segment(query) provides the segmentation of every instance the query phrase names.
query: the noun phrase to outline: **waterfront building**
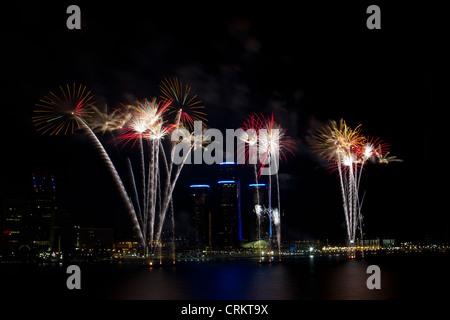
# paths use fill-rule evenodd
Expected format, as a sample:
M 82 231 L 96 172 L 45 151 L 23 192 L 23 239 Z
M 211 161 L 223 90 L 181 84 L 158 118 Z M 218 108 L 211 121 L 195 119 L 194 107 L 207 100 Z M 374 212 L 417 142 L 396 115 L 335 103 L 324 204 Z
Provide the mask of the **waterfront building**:
M 56 197 L 55 177 L 51 174 L 44 173 L 46 174 L 32 173 L 32 191 L 30 195 L 27 213 L 24 216 L 24 237 L 22 237 L 23 241 L 33 249 L 40 251 L 52 251 L 54 244 L 55 219 L 58 208 Z
M 193 249 L 204 249 L 207 247 L 211 247 L 212 243 L 212 229 L 211 214 L 210 191 L 210 185 L 190 185 L 190 207 L 191 219 L 189 227 L 189 246 Z

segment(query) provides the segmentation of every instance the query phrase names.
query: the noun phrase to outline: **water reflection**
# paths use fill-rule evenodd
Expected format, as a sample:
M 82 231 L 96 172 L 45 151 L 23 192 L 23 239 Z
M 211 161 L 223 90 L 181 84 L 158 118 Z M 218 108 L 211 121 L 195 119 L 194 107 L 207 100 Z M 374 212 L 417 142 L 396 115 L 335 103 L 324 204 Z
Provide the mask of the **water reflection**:
M 281 265 L 260 265 L 256 263 L 246 261 L 242 262 L 230 261 L 228 262 L 215 262 L 200 264 L 187 264 L 179 265 L 169 268 L 155 268 L 138 270 L 128 278 L 126 282 L 119 285 L 109 297 L 115 299 L 209 299 L 218 300 L 271 299 L 286 299 L 286 288 L 289 284 L 288 274 L 282 270 L 285 268 Z
M 9 298 L 46 297 L 46 299 L 133 299 L 182 300 L 186 299 L 231 300 L 257 300 L 336 299 L 342 300 L 351 299 L 363 300 L 367 299 L 416 298 L 428 299 L 442 297 L 441 291 L 435 288 L 447 288 L 450 284 L 449 271 L 450 263 L 448 256 L 437 257 L 429 256 L 367 257 L 363 260 L 350 260 L 343 256 L 321 256 L 301 257 L 280 263 L 266 264 L 259 264 L 254 260 L 241 260 L 180 263 L 174 266 L 157 267 L 144 267 L 137 263 L 90 263 L 80 264 L 81 272 L 81 290 L 68 290 L 65 285 L 67 277 L 66 270 L 67 265 L 0 265 L 0 283 Z M 372 264 L 379 265 L 381 272 L 381 289 L 369 290 L 366 285 L 367 278 L 371 275 L 366 273 L 367 267 Z
M 315 256 L 297 260 L 289 263 L 259 265 L 251 261 L 239 261 L 213 262 L 201 264 L 184 264 L 166 268 L 155 268 L 139 270 L 130 273 L 125 282 L 117 286 L 109 298 L 120 299 L 212 299 L 216 300 L 265 299 L 275 300 L 312 299 L 385 299 L 385 291 L 369 290 L 366 286 L 367 276 L 366 271 L 368 263 L 364 261 Z

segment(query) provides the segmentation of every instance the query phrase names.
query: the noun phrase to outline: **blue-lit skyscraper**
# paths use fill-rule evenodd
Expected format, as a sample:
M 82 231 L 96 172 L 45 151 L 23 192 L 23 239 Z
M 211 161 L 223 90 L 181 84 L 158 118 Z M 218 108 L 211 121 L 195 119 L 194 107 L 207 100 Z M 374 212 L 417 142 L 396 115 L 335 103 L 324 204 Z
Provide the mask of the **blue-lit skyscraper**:
M 57 210 L 55 180 L 53 174 L 46 174 L 32 173 L 32 184 L 33 186 L 29 206 L 29 211 L 24 217 L 26 241 L 32 248 L 45 251 L 53 249 L 54 235 L 55 219 Z
M 263 183 L 253 183 L 248 185 L 245 191 L 245 204 L 242 216 L 242 233 L 244 242 L 252 242 L 269 238 L 270 228 L 269 220 L 267 214 L 262 214 L 259 222 L 255 210 L 255 206 L 258 204 L 265 208 L 267 207 L 267 185 Z
M 190 205 L 191 219 L 189 229 L 189 247 L 193 249 L 199 249 L 203 250 L 207 247 L 211 247 L 212 234 L 211 217 L 210 190 L 210 186 L 199 184 L 190 186 Z
M 212 216 L 214 228 L 213 241 L 213 246 L 219 248 L 238 248 L 242 240 L 241 206 L 240 180 L 237 176 L 236 171 L 236 166 L 234 162 L 225 162 L 220 164 L 219 169 L 219 180 L 216 186 L 216 207 Z

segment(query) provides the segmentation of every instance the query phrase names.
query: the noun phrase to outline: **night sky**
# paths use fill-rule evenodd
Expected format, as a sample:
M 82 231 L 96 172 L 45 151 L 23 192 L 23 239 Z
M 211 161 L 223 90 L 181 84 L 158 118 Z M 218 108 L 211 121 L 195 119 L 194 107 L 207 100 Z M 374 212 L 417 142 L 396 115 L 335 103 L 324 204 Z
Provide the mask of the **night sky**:
M 8 6 L 2 18 L 3 77 L 2 96 L 2 149 L 1 194 L 22 193 L 31 183 L 31 172 L 46 171 L 56 175 L 58 197 L 62 207 L 78 216 L 85 225 L 100 226 L 126 225 L 128 217 L 120 203 L 108 172 L 87 138 L 80 132 L 65 136 L 42 136 L 34 130 L 31 119 L 34 106 L 42 95 L 67 83 L 83 83 L 95 93 L 98 104 L 116 107 L 132 98 L 141 99 L 160 95 L 158 86 L 163 77 L 176 76 L 192 87 L 206 107 L 209 127 L 222 130 L 238 128 L 250 112 L 272 113 L 296 142 L 297 150 L 280 166 L 281 200 L 285 212 L 282 235 L 291 238 L 345 238 L 344 218 L 337 176 L 327 172 L 326 164 L 310 151 L 311 133 L 332 119 L 344 118 L 352 128 L 362 123 L 363 134 L 379 137 L 391 145 L 391 154 L 405 161 L 388 165 L 367 165 L 360 190 L 366 191 L 363 209 L 366 236 L 381 236 L 422 241 L 427 237 L 440 241 L 448 240 L 450 213 L 446 147 L 446 104 L 438 103 L 439 74 L 443 67 L 445 35 L 436 8 L 431 5 L 396 5 L 380 2 L 382 30 L 367 30 L 366 25 L 368 2 L 322 3 L 312 6 L 293 1 L 259 2 L 243 7 L 241 2 L 211 2 L 207 4 L 144 4 L 127 1 L 94 5 L 90 2 L 76 2 L 81 8 L 82 30 L 66 29 L 66 9 L 72 2 L 53 4 L 19 2 Z M 190 184 L 215 183 L 214 168 L 190 165 L 184 168 L 174 196 L 177 219 L 184 222 L 187 209 L 184 195 Z

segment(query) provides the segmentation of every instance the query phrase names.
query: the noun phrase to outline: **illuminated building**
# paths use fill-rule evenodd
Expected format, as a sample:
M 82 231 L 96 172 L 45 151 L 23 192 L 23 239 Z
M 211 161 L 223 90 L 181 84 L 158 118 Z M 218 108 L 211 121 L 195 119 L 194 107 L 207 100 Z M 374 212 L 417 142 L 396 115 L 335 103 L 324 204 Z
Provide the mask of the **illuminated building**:
M 113 228 L 87 228 L 83 227 L 78 229 L 77 239 L 79 240 L 79 248 L 83 251 L 92 251 L 97 252 L 102 250 L 113 249 Z
M 3 201 L 3 205 L 2 212 L 0 212 L 0 228 L 1 232 L 0 237 L 0 249 L 3 251 L 7 251 L 14 252 L 18 250 L 22 244 L 23 230 L 23 215 L 25 208 L 25 200 L 18 197 L 6 197 Z
M 253 171 L 247 178 L 244 171 L 238 171 L 239 167 L 233 162 L 223 162 L 218 167 L 218 174 L 219 180 L 211 185 L 193 184 L 189 187 L 191 220 L 189 236 L 189 248 L 194 249 L 202 249 L 206 247 L 211 247 L 215 249 L 236 249 L 245 244 L 262 240 L 269 241 L 273 235 L 271 233 L 271 222 L 266 210 L 262 213 L 259 222 L 255 210 L 255 206 L 259 205 L 264 208 L 268 208 L 268 187 L 266 183 L 246 183 L 241 186 L 241 181 L 254 181 Z
M 21 196 L 9 194 L 3 199 L 2 211 L 0 213 L 0 225 L 1 235 L 0 246 L 2 250 L 24 253 L 28 251 L 48 251 L 55 250 L 59 251 L 61 241 L 54 241 L 56 235 L 55 230 L 55 224 L 58 207 L 56 199 L 55 177 L 51 174 L 40 174 L 35 172 L 31 174 L 31 178 L 28 185 L 25 193 Z M 67 234 L 60 228 L 60 234 L 66 235 Z
M 53 249 L 55 220 L 57 209 L 55 181 L 54 176 L 50 174 L 42 174 L 32 173 L 32 183 L 33 187 L 29 203 L 29 208 L 24 218 L 25 227 L 24 234 L 25 242 L 32 248 L 44 251 L 51 250 Z
M 219 168 L 219 179 L 222 180 L 235 180 L 236 178 L 236 167 L 235 162 L 221 162 Z
M 189 230 L 189 246 L 193 249 L 203 249 L 206 247 L 211 247 L 212 235 L 211 215 L 210 204 L 210 185 L 190 185 L 191 218 L 191 222 Z
M 219 171 L 219 178 L 222 179 L 217 182 L 216 191 L 216 209 L 212 217 L 214 226 L 213 245 L 218 248 L 223 248 L 230 249 L 239 247 L 242 240 L 241 207 L 240 182 L 236 175 L 236 166 L 234 162 L 225 162 L 220 164 Z

